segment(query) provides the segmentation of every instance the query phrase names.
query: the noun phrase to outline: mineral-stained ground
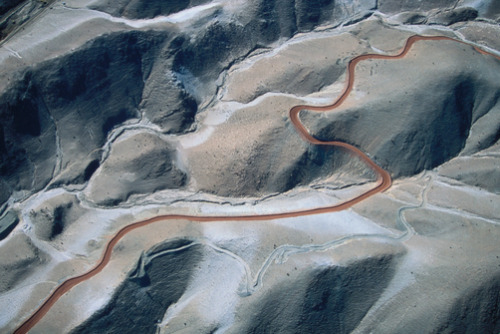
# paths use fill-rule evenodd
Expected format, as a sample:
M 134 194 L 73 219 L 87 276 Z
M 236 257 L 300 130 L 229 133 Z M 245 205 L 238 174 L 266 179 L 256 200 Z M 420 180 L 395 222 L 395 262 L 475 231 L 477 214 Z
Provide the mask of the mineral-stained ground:
M 500 9 L 498 0 L 218 0 L 10 0 L 0 3 L 0 322 L 1 333 L 10 333 L 23 324 L 64 281 L 87 272 L 99 262 L 109 242 L 124 226 L 163 215 L 212 216 L 227 217 L 214 222 L 197 222 L 185 217 L 160 220 L 126 234 L 115 246 L 110 261 L 102 271 L 65 292 L 29 333 L 499 333 L 500 329 Z M 302 110 L 300 120 L 310 134 L 322 141 L 341 141 L 357 147 L 392 176 L 392 187 L 340 212 L 243 222 L 234 217 L 298 211 L 339 204 L 375 188 L 378 175 L 356 154 L 338 147 L 310 144 L 301 137 L 288 114 L 294 105 L 324 106 L 333 103 L 346 86 L 348 61 L 361 54 L 397 55 L 412 35 L 447 37 L 451 39 L 417 41 L 403 58 L 365 59 L 356 66 L 353 89 L 338 108 L 322 112 Z

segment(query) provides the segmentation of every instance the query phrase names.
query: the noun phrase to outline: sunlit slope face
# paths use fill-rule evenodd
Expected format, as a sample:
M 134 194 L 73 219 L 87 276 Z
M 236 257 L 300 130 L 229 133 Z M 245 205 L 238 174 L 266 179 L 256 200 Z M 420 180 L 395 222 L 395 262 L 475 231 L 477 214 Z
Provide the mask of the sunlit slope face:
M 13 192 L 39 190 L 50 184 L 83 184 L 88 181 L 103 159 L 102 149 L 114 128 L 141 120 L 143 115 L 169 133 L 179 133 L 191 128 L 199 104 L 206 104 L 216 93 L 216 81 L 229 64 L 257 48 L 290 36 L 299 30 L 309 30 L 328 19 L 324 14 L 307 19 L 307 5 L 297 5 L 297 26 L 295 14 L 277 11 L 278 4 L 252 3 L 243 6 L 248 10 L 247 14 L 217 4 L 202 6 L 200 28 L 191 27 L 183 31 L 169 25 L 155 31 L 125 31 L 107 34 L 105 29 L 95 39 L 90 32 L 89 41 L 60 57 L 31 66 L 9 75 L 1 103 L 4 122 L 1 133 L 2 167 L 2 185 L 1 198 L 4 202 Z M 112 15 L 131 19 L 148 18 L 171 14 L 201 3 L 167 4 L 138 2 L 134 3 L 114 3 Z M 196 20 L 197 8 L 193 8 L 191 16 Z M 154 9 L 147 15 L 146 6 Z M 177 20 L 185 20 L 180 13 Z M 301 22 L 311 22 L 306 27 Z M 263 17 L 268 24 L 262 25 Z M 104 4 L 93 4 L 98 8 Z
M 139 107 L 145 78 L 153 65 L 152 55 L 155 51 L 155 45 L 160 43 L 166 38 L 158 33 L 127 32 L 108 35 L 87 43 L 81 48 L 73 53 L 33 66 L 13 75 L 13 83 L 2 96 L 2 113 L 5 120 L 3 128 L 4 141 L 3 164 L 2 172 L 6 186 L 2 188 L 2 192 L 39 190 L 51 183 L 60 184 L 81 184 L 87 181 L 95 170 L 102 155 L 99 149 L 105 145 L 106 139 L 114 127 L 127 121 L 139 117 Z
M 497 79 L 500 68 L 493 57 L 488 58 L 478 54 L 472 47 L 461 45 L 452 41 L 423 41 L 417 43 L 405 58 L 396 61 L 386 60 L 372 60 L 360 65 L 356 72 L 356 81 L 353 94 L 346 104 L 333 113 L 328 113 L 319 118 L 312 114 L 307 115 L 307 123 L 318 138 L 342 138 L 370 151 L 376 159 L 396 177 L 414 175 L 424 170 L 431 169 L 460 154 L 472 154 L 491 146 L 498 140 L 498 111 L 499 105 L 498 92 L 500 88 Z M 380 131 L 386 135 L 381 137 Z
M 138 1 L 79 1 L 13 8 L 8 30 L 0 21 L 2 32 L 18 31 L 0 43 L 0 309 L 0 332 L 67 333 L 115 332 L 154 333 L 290 333 L 500 331 L 498 308 L 499 170 L 499 8 L 494 1 Z M 58 289 L 78 277 L 83 279 L 69 289 Z M 335 208 L 320 215 L 313 209 Z M 304 106 L 298 114 L 289 113 L 298 105 Z M 433 40 L 414 36 L 445 36 Z M 407 41 L 415 41 L 402 55 Z
M 234 71 L 230 66 L 244 57 L 297 33 L 309 31 L 319 25 L 334 25 L 354 17 L 362 18 L 377 9 L 389 15 L 405 11 L 415 11 L 428 16 L 451 11 L 447 3 L 402 3 L 356 4 L 346 3 L 341 6 L 328 1 L 299 3 L 291 6 L 275 2 L 256 2 L 232 4 L 200 2 L 159 3 L 155 2 L 125 1 L 112 3 L 92 2 L 91 8 L 101 10 L 89 14 L 144 28 L 139 31 L 127 31 L 101 35 L 83 44 L 70 54 L 32 66 L 10 75 L 2 99 L 2 111 L 5 121 L 2 127 L 2 190 L 0 198 L 4 201 L 15 192 L 30 192 L 50 185 L 85 184 L 102 163 L 109 150 L 108 138 L 114 128 L 147 119 L 160 126 L 160 132 L 181 133 L 194 129 L 195 116 L 223 92 L 222 101 L 250 102 L 268 92 L 297 94 L 303 96 L 340 81 L 349 57 L 370 50 L 354 36 L 356 31 L 341 38 L 304 43 L 312 55 L 305 58 L 302 54 L 301 43 L 287 47 L 269 60 L 257 61 L 248 68 Z M 457 123 L 446 138 L 427 136 L 414 141 L 415 149 L 397 148 L 400 154 L 409 156 L 392 168 L 394 175 L 409 175 L 438 165 L 460 152 L 469 131 L 472 105 L 470 85 L 477 85 L 469 76 L 480 77 L 484 69 L 471 73 L 453 73 L 442 67 L 443 75 L 439 75 L 445 86 L 456 85 L 453 92 L 442 90 L 441 95 L 428 102 L 438 111 L 426 110 L 433 115 L 447 109 L 463 108 L 462 115 L 434 116 L 441 127 L 448 121 Z M 313 152 L 306 153 L 297 141 L 296 157 L 270 173 L 279 175 L 281 170 L 289 169 L 294 180 L 265 176 L 270 166 L 256 167 L 257 177 L 233 163 L 231 175 L 239 174 L 248 181 L 236 179 L 232 183 L 242 183 L 241 189 L 225 190 L 222 184 L 205 185 L 201 179 L 201 189 L 224 195 L 236 191 L 241 195 L 257 195 L 264 192 L 284 191 L 314 179 L 316 174 L 295 177 L 293 170 L 301 169 L 300 155 L 318 156 Z M 268 139 L 263 136 L 255 141 L 255 147 L 241 147 L 249 156 L 238 158 L 245 165 L 256 156 L 271 149 L 263 142 L 280 141 L 285 137 L 274 135 Z M 337 121 L 323 137 L 344 138 L 343 132 L 359 133 Z M 386 140 L 378 150 L 394 152 L 389 142 L 404 142 L 408 132 Z M 160 28 L 157 23 L 131 23 L 133 19 L 149 19 L 153 22 L 161 22 L 161 18 L 169 15 L 174 17 Z M 475 14 L 495 15 L 495 6 L 481 5 Z M 423 144 L 427 157 L 413 161 L 414 153 Z M 421 123 L 422 114 L 408 110 L 406 115 Z M 461 67 L 466 60 L 460 58 L 456 64 L 448 63 L 449 68 Z M 359 128 L 375 121 L 368 116 L 367 121 L 355 122 Z M 228 147 L 214 154 L 228 156 L 233 148 Z M 280 115 L 285 114 L 291 102 L 277 108 Z M 442 148 L 433 154 L 429 146 L 442 143 Z M 384 153 L 379 153 L 381 162 L 386 166 L 390 163 Z M 392 64 L 385 71 L 391 75 L 399 64 Z M 428 84 L 423 77 L 420 86 L 423 94 Z M 472 18 L 454 13 L 456 21 Z M 266 112 L 276 108 L 266 102 L 263 107 Z M 423 59 L 411 69 L 420 68 L 427 61 Z M 440 129 L 428 129 L 427 133 L 445 133 Z M 328 157 L 317 162 L 322 165 L 330 164 Z M 408 86 L 416 75 L 406 75 Z M 376 135 L 365 133 L 365 143 Z M 362 146 L 359 137 L 350 141 Z M 372 25 L 362 29 L 368 31 L 378 28 Z M 182 22 L 182 29 L 169 22 Z M 383 100 L 377 109 L 387 109 Z M 266 185 L 250 186 L 245 183 L 262 183 Z M 465 33 L 474 34 L 473 30 L 463 28 Z M 326 176 L 330 173 L 322 169 L 319 174 Z M 481 141 L 484 148 L 491 140 Z M 155 186 L 142 192 L 158 190 Z M 403 95 L 400 104 L 407 104 Z M 223 84 L 227 71 L 231 72 Z M 202 178 L 195 170 L 195 178 Z M 484 84 L 492 79 L 482 79 Z M 374 79 L 370 85 L 378 85 Z

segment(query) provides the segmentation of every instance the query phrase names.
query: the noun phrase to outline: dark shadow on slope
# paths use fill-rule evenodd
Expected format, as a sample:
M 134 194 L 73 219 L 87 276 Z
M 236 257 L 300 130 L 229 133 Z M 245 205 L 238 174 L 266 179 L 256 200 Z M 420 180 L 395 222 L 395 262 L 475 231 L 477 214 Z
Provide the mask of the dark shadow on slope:
M 115 292 L 111 300 L 104 308 L 97 312 L 85 322 L 72 331 L 73 334 L 96 333 L 120 334 L 129 333 L 154 334 L 157 329 L 156 325 L 163 317 L 168 307 L 177 301 L 183 294 L 189 283 L 193 270 L 203 257 L 203 246 L 194 245 L 185 249 L 169 253 L 159 254 L 163 252 L 191 244 L 191 240 L 181 239 L 180 240 L 168 241 L 153 247 L 142 256 L 137 266 Z
M 5 93 L 0 96 L 0 120 L 2 124 L 0 132 L 0 177 L 2 185 L 0 189 L 0 199 L 7 199 L 13 191 L 17 191 L 25 189 L 37 191 L 43 188 L 48 182 L 55 166 L 56 144 L 55 128 L 38 86 L 34 83 L 33 72 L 28 71 L 19 77 Z
M 210 0 L 128 0 L 102 0 L 93 4 L 90 8 L 108 13 L 116 17 L 125 17 L 131 19 L 147 19 L 159 16 L 167 16 L 195 6 L 210 2 Z
M 55 185 L 84 183 L 96 167 L 95 162 L 99 155 L 97 149 L 105 143 L 108 133 L 115 127 L 132 118 L 138 118 L 138 108 L 141 101 L 144 83 L 156 58 L 155 54 L 161 47 L 165 39 L 169 38 L 166 32 L 146 32 L 133 31 L 106 35 L 89 42 L 73 53 L 47 61 L 18 73 L 15 81 L 0 97 L 0 118 L 2 122 L 0 145 L 0 177 L 9 186 L 2 189 L 0 199 L 8 196 L 13 191 L 22 189 L 36 191 L 44 187 L 52 177 L 58 155 L 56 137 L 57 132 L 62 153 L 61 165 L 63 169 Z
M 62 194 L 44 202 L 44 203 L 30 211 L 30 218 L 34 224 L 35 235 L 42 240 L 48 241 L 52 241 L 56 239 L 67 230 L 67 228 L 83 215 L 87 211 L 81 207 L 80 202 L 76 196 L 71 194 Z
M 179 50 L 174 57 L 173 70 L 177 72 L 187 71 L 195 76 L 206 80 L 211 79 L 216 79 L 222 70 L 237 59 L 246 55 L 257 48 L 264 47 L 282 37 L 289 38 L 297 32 L 304 32 L 309 31 L 331 18 L 334 2 L 330 0 L 321 0 L 307 1 L 299 0 L 291 2 L 280 0 L 260 0 L 250 4 L 245 22 L 233 21 L 229 23 L 217 20 L 212 22 L 193 39 L 185 39 L 182 44 L 178 43 Z
M 481 286 L 456 300 L 449 313 L 447 319 L 436 331 L 436 333 L 500 333 L 500 275 L 498 275 L 487 281 Z
M 305 274 L 303 280 L 297 280 L 283 285 L 279 288 L 269 293 L 262 301 L 257 314 L 253 315 L 248 328 L 243 332 L 250 333 L 350 333 L 363 318 L 370 308 L 377 300 L 392 278 L 394 271 L 394 259 L 391 255 L 382 257 L 365 259 L 343 267 L 330 266 L 319 268 Z
M 393 177 L 412 176 L 424 170 L 432 169 L 458 155 L 466 145 L 474 117 L 477 117 L 478 111 L 476 99 L 479 83 L 465 76 L 458 77 L 451 88 L 442 89 L 443 83 L 435 94 L 421 93 L 410 99 L 399 93 L 389 93 L 387 97 L 368 102 L 366 106 L 350 108 L 344 111 L 328 113 L 324 119 L 311 112 L 305 113 L 303 118 L 307 127 L 312 128 L 313 135 L 321 140 L 337 140 L 349 143 L 370 154 L 381 167 L 389 171 Z
M 397 13 L 405 11 L 425 11 L 438 8 L 442 9 L 447 8 L 453 7 L 458 2 L 455 0 L 422 0 L 418 1 L 410 0 L 378 0 L 378 8 L 381 12 L 386 13 Z

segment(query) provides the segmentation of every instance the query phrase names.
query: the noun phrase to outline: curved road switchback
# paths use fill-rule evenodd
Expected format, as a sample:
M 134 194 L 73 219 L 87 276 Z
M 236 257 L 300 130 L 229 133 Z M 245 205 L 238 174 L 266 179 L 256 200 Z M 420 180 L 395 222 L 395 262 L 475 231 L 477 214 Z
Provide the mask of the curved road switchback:
M 198 222 L 231 221 L 260 221 L 294 217 L 339 211 L 349 208 L 365 199 L 389 188 L 392 181 L 389 173 L 380 167 L 363 152 L 355 146 L 339 141 L 322 141 L 313 137 L 301 122 L 299 116 L 300 110 L 309 110 L 319 112 L 330 111 L 340 106 L 346 99 L 352 90 L 354 83 L 356 65 L 363 60 L 372 59 L 396 59 L 404 57 L 409 51 L 414 43 L 418 41 L 439 40 L 448 40 L 472 46 L 475 50 L 484 55 L 492 56 L 500 60 L 500 56 L 493 54 L 467 42 L 443 36 L 427 36 L 415 35 L 408 38 L 404 47 L 396 55 L 368 54 L 361 55 L 350 60 L 347 66 L 346 84 L 342 93 L 331 105 L 323 106 L 297 105 L 290 109 L 289 116 L 297 131 L 304 140 L 314 145 L 323 145 L 341 147 L 360 157 L 366 164 L 376 172 L 378 179 L 376 186 L 361 194 L 342 203 L 330 206 L 296 211 L 270 214 L 230 216 L 202 216 L 177 214 L 163 215 L 133 223 L 121 229 L 109 241 L 99 262 L 87 272 L 78 276 L 68 279 L 56 288 L 31 316 L 27 319 L 15 330 L 15 334 L 25 334 L 38 323 L 58 300 L 62 296 L 75 286 L 99 273 L 109 263 L 113 249 L 120 240 L 131 231 L 156 222 L 168 220 L 186 220 Z

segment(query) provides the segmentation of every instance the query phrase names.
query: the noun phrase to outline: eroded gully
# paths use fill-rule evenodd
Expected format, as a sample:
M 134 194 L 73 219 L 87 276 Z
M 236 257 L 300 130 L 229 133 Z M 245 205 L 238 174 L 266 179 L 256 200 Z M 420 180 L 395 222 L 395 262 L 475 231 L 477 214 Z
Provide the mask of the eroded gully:
M 404 57 L 410 50 L 413 44 L 418 41 L 441 40 L 447 40 L 472 46 L 478 52 L 484 55 L 492 56 L 500 60 L 500 56 L 493 54 L 467 42 L 443 36 L 427 36 L 415 35 L 408 38 L 404 47 L 395 55 L 371 54 L 366 54 L 358 56 L 349 61 L 347 68 L 346 84 L 342 93 L 332 104 L 325 106 L 297 105 L 290 109 L 289 114 L 291 121 L 302 138 L 313 145 L 317 145 L 341 147 L 360 157 L 377 175 L 377 184 L 369 190 L 355 197 L 338 204 L 330 206 L 296 211 L 261 215 L 217 216 L 202 216 L 175 214 L 163 215 L 136 222 L 124 227 L 115 234 L 108 243 L 100 260 L 93 268 L 81 275 L 68 279 L 58 286 L 36 311 L 15 330 L 15 334 L 26 333 L 38 323 L 58 300 L 62 296 L 75 286 L 99 273 L 109 262 L 115 246 L 125 235 L 134 230 L 156 222 L 170 220 L 186 220 L 201 223 L 219 221 L 261 221 L 295 217 L 345 210 L 369 197 L 386 190 L 391 186 L 392 181 L 389 173 L 374 162 L 363 152 L 355 146 L 339 141 L 322 141 L 313 137 L 301 122 L 299 115 L 302 110 L 308 110 L 318 112 L 330 111 L 340 106 L 346 99 L 352 90 L 354 83 L 356 65 L 363 60 L 372 59 L 398 59 Z M 376 237 L 373 235 L 368 235 L 347 236 L 324 245 L 318 245 L 318 250 L 332 247 L 353 238 Z M 254 286 L 259 285 L 265 270 L 272 259 L 268 259 L 255 279 Z M 285 256 L 301 250 L 283 249 L 271 258 Z M 405 240 L 410 236 L 412 229 L 405 225 L 406 231 L 401 235 L 392 239 Z

